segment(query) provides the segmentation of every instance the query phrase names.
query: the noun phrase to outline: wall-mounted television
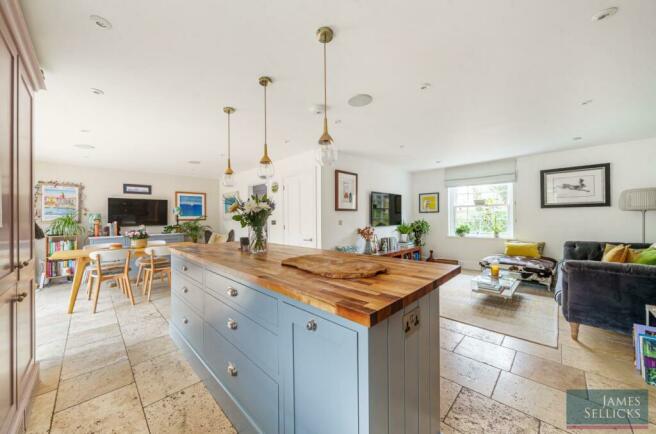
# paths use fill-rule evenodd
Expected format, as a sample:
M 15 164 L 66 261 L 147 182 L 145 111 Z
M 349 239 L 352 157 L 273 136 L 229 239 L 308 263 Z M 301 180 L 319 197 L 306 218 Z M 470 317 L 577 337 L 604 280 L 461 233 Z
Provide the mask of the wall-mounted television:
M 117 221 L 120 226 L 133 226 L 142 225 L 159 226 L 168 224 L 167 218 L 168 204 L 168 200 L 141 199 L 121 198 L 108 198 L 108 221 L 111 222 Z
M 391 226 L 401 224 L 402 220 L 402 196 L 397 194 L 374 192 L 372 192 L 370 198 L 370 223 L 372 227 L 383 226 Z

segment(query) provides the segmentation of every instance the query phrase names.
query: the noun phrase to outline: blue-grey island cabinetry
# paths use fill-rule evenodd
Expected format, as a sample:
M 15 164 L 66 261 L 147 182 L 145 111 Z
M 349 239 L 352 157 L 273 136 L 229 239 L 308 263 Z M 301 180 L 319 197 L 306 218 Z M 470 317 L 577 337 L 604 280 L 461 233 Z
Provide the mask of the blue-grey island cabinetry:
M 280 265 L 281 259 L 307 254 L 343 255 L 333 252 L 271 244 L 266 254 L 255 256 L 240 253 L 236 242 L 219 245 L 198 245 L 173 248 L 172 260 L 171 334 L 228 417 L 239 432 L 343 434 L 356 433 L 439 433 L 439 355 L 438 292 L 435 288 L 460 272 L 457 266 L 384 258 L 371 258 L 387 266 L 387 273 L 366 279 L 328 279 Z

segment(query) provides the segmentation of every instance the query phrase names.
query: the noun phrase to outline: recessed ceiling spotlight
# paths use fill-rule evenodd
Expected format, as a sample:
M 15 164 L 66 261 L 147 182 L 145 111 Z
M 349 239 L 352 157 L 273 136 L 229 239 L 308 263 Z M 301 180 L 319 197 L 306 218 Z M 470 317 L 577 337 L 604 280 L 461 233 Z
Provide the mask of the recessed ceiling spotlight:
M 324 112 L 324 108 L 323 104 L 316 104 L 312 106 L 311 105 L 310 110 L 311 112 L 317 115 L 322 115 Z
M 614 15 L 618 12 L 618 7 L 610 7 L 612 8 L 605 9 L 599 12 L 592 17 L 592 21 L 601 21 L 606 19 Z
M 197 165 L 201 163 L 199 160 L 189 160 L 188 163 L 191 164 Z
M 436 164 L 440 164 L 441 162 L 441 160 L 436 160 L 435 162 Z
M 586 105 L 587 105 L 593 102 L 593 100 L 591 99 L 587 99 L 589 100 L 585 100 L 581 102 L 581 105 L 585 106 Z
M 333 122 L 336 124 L 341 124 L 342 122 L 342 120 L 341 119 L 337 119 Z
M 289 139 L 285 139 L 284 142 L 284 144 L 288 144 L 292 141 Z
M 111 22 L 107 20 L 107 19 L 98 15 L 90 15 L 90 20 L 94 22 L 98 27 L 104 30 L 109 30 L 113 27 L 112 26 Z
M 88 129 L 82 129 L 81 128 L 80 133 L 89 133 L 92 131 Z
M 95 149 L 95 146 L 88 144 L 75 144 L 73 146 L 79 149 L 89 150 L 94 149 Z
M 367 94 L 358 94 L 348 99 L 348 104 L 354 107 L 360 107 L 365 106 L 370 104 L 373 100 L 372 96 Z
M 424 83 L 420 85 L 420 90 L 426 90 L 430 88 L 431 87 L 431 83 Z
M 405 147 L 405 145 L 400 145 L 399 147 L 400 149 L 404 149 Z
M 578 136 L 575 137 L 574 136 L 572 140 L 577 141 L 582 140 L 582 137 Z
M 91 92 L 96 95 L 103 95 L 105 94 L 103 90 L 96 88 L 91 88 Z

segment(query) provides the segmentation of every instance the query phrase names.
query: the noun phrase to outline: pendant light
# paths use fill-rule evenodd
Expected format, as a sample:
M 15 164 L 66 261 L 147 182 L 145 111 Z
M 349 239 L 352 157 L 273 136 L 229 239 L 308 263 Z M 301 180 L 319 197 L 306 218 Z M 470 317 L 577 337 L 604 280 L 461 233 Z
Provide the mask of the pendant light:
M 274 167 L 272 161 L 268 155 L 267 134 L 267 86 L 272 83 L 271 77 L 263 76 L 258 79 L 259 84 L 264 87 L 264 152 L 259 165 L 257 173 L 259 178 L 266 179 L 273 177 L 274 173 Z
M 224 107 L 223 112 L 227 114 L 228 124 L 228 154 L 227 167 L 224 172 L 222 184 L 226 187 L 230 187 L 234 186 L 234 172 L 231 166 L 231 154 L 230 119 L 230 115 L 236 111 L 233 107 Z
M 318 141 L 319 146 L 316 157 L 318 163 L 322 166 L 331 166 L 337 161 L 337 152 L 336 148 L 333 144 L 333 140 L 328 131 L 327 108 L 327 72 L 326 49 L 326 44 L 332 41 L 334 34 L 330 27 L 322 27 L 317 30 L 316 34 L 319 42 L 323 44 L 323 51 L 324 93 L 324 107 L 323 132 Z

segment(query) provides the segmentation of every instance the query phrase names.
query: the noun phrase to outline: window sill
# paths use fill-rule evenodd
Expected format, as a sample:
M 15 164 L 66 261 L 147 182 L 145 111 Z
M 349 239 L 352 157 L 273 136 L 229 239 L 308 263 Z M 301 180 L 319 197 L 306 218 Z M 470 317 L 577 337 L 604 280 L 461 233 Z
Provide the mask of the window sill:
M 456 235 L 449 235 L 448 238 L 464 239 L 491 240 L 496 240 L 507 241 L 515 239 L 512 236 L 508 237 L 500 236 L 495 238 L 494 236 L 476 235 L 470 235 L 461 237 Z

